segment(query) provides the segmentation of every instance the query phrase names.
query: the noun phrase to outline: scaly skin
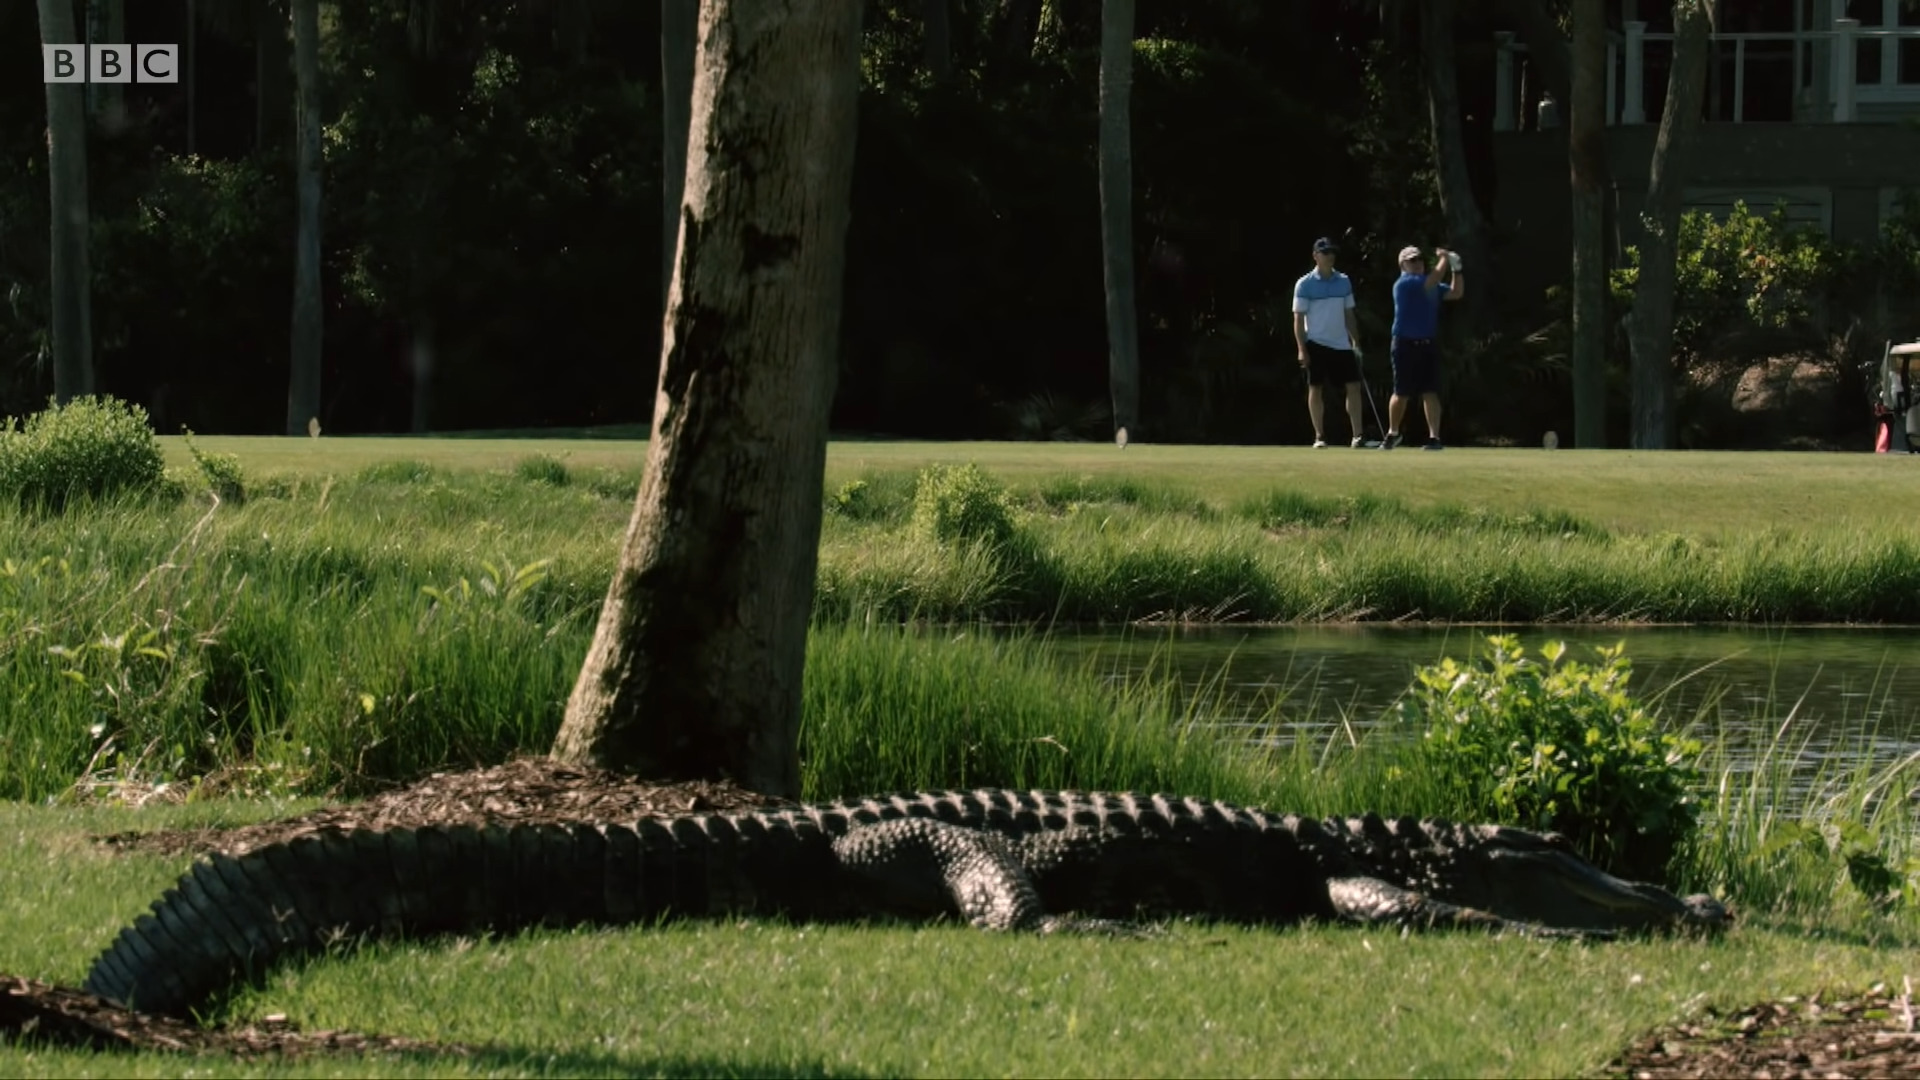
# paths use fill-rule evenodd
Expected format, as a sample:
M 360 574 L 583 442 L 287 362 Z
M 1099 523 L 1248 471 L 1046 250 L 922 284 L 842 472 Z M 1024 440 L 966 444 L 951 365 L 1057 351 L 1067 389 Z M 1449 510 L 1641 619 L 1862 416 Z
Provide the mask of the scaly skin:
M 625 924 L 667 916 L 761 915 L 804 921 L 956 917 L 989 931 L 1131 931 L 1141 917 L 1184 915 L 1255 924 L 1318 920 L 1487 929 L 1543 936 L 1608 937 L 1624 932 L 1722 928 L 1732 918 L 1718 902 L 1611 877 L 1574 855 L 1559 837 L 1507 828 L 1368 816 L 1325 821 L 1162 795 L 983 790 L 902 794 L 765 812 L 653 817 L 626 823 L 334 831 L 267 846 L 243 856 L 206 856 L 119 936 L 91 969 L 85 988 L 103 997 L 148 1012 L 183 1014 L 224 993 L 242 974 L 259 975 L 285 957 L 353 936 L 389 937 L 513 930 L 533 925 Z

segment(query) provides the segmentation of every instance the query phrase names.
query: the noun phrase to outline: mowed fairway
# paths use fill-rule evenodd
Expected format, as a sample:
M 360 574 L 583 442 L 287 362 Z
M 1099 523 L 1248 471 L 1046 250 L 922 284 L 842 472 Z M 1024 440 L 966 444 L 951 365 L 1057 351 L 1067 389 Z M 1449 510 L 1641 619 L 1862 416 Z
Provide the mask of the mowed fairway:
M 1136 442 L 1123 451 L 1104 443 L 836 441 L 829 445 L 826 485 L 829 491 L 863 473 L 914 470 L 935 463 L 975 463 L 1012 484 L 1063 476 L 1114 478 L 1185 488 L 1221 505 L 1284 488 L 1316 496 L 1385 495 L 1415 506 L 1448 503 L 1520 509 L 1547 507 L 1575 514 L 1611 531 L 1718 534 L 1765 529 L 1829 528 L 1920 520 L 1920 456 L 1821 453 L 1592 451 L 1455 447 L 1434 454 L 1412 446 L 1390 451 L 1284 446 L 1165 446 Z M 348 473 L 381 461 L 410 460 L 450 469 L 501 470 L 532 454 L 551 455 L 573 468 L 639 471 L 645 463 L 646 442 L 632 439 L 542 439 L 324 436 L 320 438 L 200 437 L 195 441 L 207 450 L 236 453 L 248 470 L 266 475 Z M 171 464 L 192 465 L 181 439 L 161 438 Z

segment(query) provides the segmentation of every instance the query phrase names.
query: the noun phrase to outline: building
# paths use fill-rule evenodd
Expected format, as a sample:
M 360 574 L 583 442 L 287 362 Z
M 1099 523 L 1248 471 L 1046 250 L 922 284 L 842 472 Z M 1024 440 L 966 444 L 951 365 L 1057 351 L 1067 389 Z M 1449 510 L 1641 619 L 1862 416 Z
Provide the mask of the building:
M 1704 122 L 1688 158 L 1687 208 L 1725 212 L 1738 200 L 1761 212 L 1783 203 L 1789 216 L 1839 241 L 1870 243 L 1897 212 L 1904 192 L 1920 188 L 1920 0 L 1720 0 L 1711 46 Z M 1498 195 L 1493 216 L 1503 301 L 1537 304 L 1540 288 L 1570 279 L 1571 200 L 1565 108 L 1530 83 L 1526 49 L 1512 33 L 1498 33 L 1495 45 L 1493 156 Z M 1608 71 L 1609 230 L 1615 253 L 1638 242 L 1652 154 L 1664 105 L 1673 43 L 1671 6 L 1659 0 L 1613 0 Z

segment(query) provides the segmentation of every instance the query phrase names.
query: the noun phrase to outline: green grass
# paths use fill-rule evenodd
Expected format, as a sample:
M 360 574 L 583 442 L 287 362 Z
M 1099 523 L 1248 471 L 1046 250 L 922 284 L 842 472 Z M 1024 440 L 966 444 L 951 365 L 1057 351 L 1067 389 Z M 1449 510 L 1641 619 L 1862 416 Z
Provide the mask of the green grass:
M 1064 443 L 835 441 L 828 446 L 827 491 L 868 472 L 913 472 L 930 464 L 973 462 L 1017 485 L 1035 486 L 1069 478 L 1193 492 L 1215 505 L 1230 505 L 1283 489 L 1332 499 L 1373 493 L 1417 506 L 1449 502 L 1467 506 L 1549 505 L 1609 531 L 1717 535 L 1773 525 L 1836 530 L 1899 521 L 1897 510 L 1920 499 L 1920 469 L 1895 455 L 1738 452 L 1549 451 L 1451 447 L 1443 453 L 1313 450 L 1296 447 L 1168 446 L 1137 443 L 1121 452 L 1109 445 Z M 474 470 L 506 470 L 536 452 L 578 469 L 610 469 L 638 476 L 647 452 L 644 440 L 613 438 L 323 437 L 319 439 L 197 436 L 194 441 L 209 451 L 234 453 L 256 474 L 340 475 L 367 464 L 399 458 Z M 160 439 L 170 465 L 192 465 L 179 437 Z
M 1887 512 L 1920 478 L 1869 455 L 1634 455 L 1455 450 L 1424 456 L 1227 448 L 836 444 L 830 457 L 820 599 L 810 644 L 801 752 L 808 796 L 949 784 L 1158 788 L 1320 814 L 1367 810 L 1464 815 L 1401 740 L 1356 740 L 1283 702 L 1242 733 L 1332 730 L 1258 754 L 1216 738 L 1217 700 L 1058 661 L 1044 634 L 982 634 L 976 619 L 1459 616 L 1869 616 L 1919 594 L 1920 550 Z M 476 1059 L 324 1062 L 294 1067 L 196 1061 L 207 1075 L 1550 1074 L 1591 1072 L 1636 1034 L 1706 1005 L 1900 980 L 1920 961 L 1912 895 L 1877 911 L 1861 891 L 1858 866 L 1913 880 L 1912 764 L 1804 776 L 1784 701 L 1781 738 L 1752 767 L 1712 736 L 1710 827 L 1675 865 L 1675 885 L 1729 896 L 1744 918 L 1727 941 L 1589 947 L 1317 929 L 1265 932 L 1179 926 L 1166 940 L 1126 943 L 1002 939 L 959 928 L 798 928 L 759 922 L 385 946 L 287 968 L 232 1002 L 230 1015 L 485 1044 Z M 23 800 L 200 784 L 184 807 L 0 806 L 0 971 L 76 984 L 93 956 L 183 869 L 185 860 L 103 854 L 87 833 L 289 814 L 312 804 L 261 796 L 313 795 L 547 748 L 586 647 L 638 483 L 641 444 L 554 440 L 195 439 L 204 451 L 240 456 L 246 500 L 90 507 L 52 518 L 0 510 L 0 797 Z M 1018 530 L 1006 546 L 941 545 L 912 532 L 913 469 L 934 461 L 979 461 L 1011 484 Z M 177 1059 L 0 1048 L 9 1075 L 178 1075 Z
M 900 474 L 872 474 L 828 490 L 830 513 L 822 537 L 818 608 L 835 616 L 865 611 L 938 620 L 988 618 L 1017 622 L 1410 620 L 1465 622 L 1920 622 L 1920 541 L 1902 521 L 1769 523 L 1746 532 L 1620 532 L 1563 507 L 1522 500 L 1500 503 L 1422 502 L 1369 492 L 1334 498 L 1285 489 L 1220 505 L 1180 489 L 1054 478 L 1011 491 L 1020 507 L 1013 541 L 994 545 L 938 543 L 906 526 Z
M 51 517 L 0 507 L 0 696 L 16 719 L 0 727 L 0 797 L 45 800 L 88 771 L 108 779 L 210 777 L 217 790 L 328 790 L 367 776 L 403 778 L 431 768 L 496 760 L 515 747 L 541 744 L 555 728 L 586 648 L 629 515 L 638 474 L 570 456 L 565 443 L 515 444 L 516 455 L 489 468 L 485 441 L 394 440 L 412 456 L 360 457 L 373 440 L 229 440 L 209 453 L 244 451 L 245 501 L 105 504 Z M 871 618 L 949 622 L 1418 618 L 1474 619 L 1920 620 L 1920 542 L 1889 521 L 1849 527 L 1818 518 L 1741 533 L 1622 531 L 1574 505 L 1514 496 L 1490 502 L 1435 501 L 1379 490 L 1320 496 L 1289 486 L 1228 499 L 1223 478 L 1187 488 L 1154 473 L 1036 471 L 1034 464 L 1087 449 L 1021 447 L 1032 482 L 1014 485 L 1015 533 L 1007 544 L 939 543 L 912 528 L 913 473 L 872 472 L 829 483 L 816 616 L 829 629 Z M 1803 456 L 1810 484 L 1837 456 Z M 297 470 L 273 454 L 325 452 Z M 860 443 L 847 452 L 904 454 L 902 447 Z M 946 685 L 915 700 L 937 702 L 965 694 Z M 1378 468 L 1321 454 L 1335 471 Z M 1680 496 L 1669 487 L 1646 501 L 1669 506 Z M 1213 450 L 1220 465 L 1253 451 Z
M 1594 1071 L 1637 1034 L 1710 1006 L 1732 1008 L 1780 994 L 1854 990 L 1914 973 L 1913 937 L 1744 925 L 1719 942 L 1659 941 L 1588 946 L 1450 935 L 1404 937 L 1350 928 L 1245 929 L 1175 925 L 1161 941 L 1007 938 L 958 927 L 805 927 L 755 920 L 620 930 L 541 931 L 507 939 L 382 944 L 290 965 L 232 999 L 222 1018 L 243 1023 L 281 1012 L 304 1029 L 341 1028 L 479 1045 L 473 1059 L 335 1059 L 290 1066 L 202 1058 L 191 1065 L 194 1075 L 796 1075 L 1577 1075 Z M 50 811 L 0 806 L 0 971 L 77 985 L 95 953 L 187 864 L 183 858 L 105 854 L 84 836 L 131 827 L 238 822 L 298 808 L 231 802 L 214 806 Z M 25 1076 L 181 1075 L 179 1058 L 0 1047 L 0 1072 Z

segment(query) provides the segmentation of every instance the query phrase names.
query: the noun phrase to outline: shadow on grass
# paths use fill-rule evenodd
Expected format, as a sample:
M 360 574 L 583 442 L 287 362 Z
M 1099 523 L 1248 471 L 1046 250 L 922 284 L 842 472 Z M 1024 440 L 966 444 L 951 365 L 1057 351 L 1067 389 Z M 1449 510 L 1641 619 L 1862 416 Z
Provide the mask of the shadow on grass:
M 424 1066 L 447 1068 L 461 1062 L 484 1076 L 518 1072 L 546 1076 L 649 1077 L 663 1076 L 693 1078 L 734 1077 L 825 1078 L 875 1077 L 881 1074 L 828 1065 L 823 1062 L 788 1063 L 749 1058 L 693 1057 L 571 1051 L 553 1052 L 521 1048 L 499 1047 L 477 1049 L 469 1055 L 456 1056 L 409 1053 L 407 1058 Z

